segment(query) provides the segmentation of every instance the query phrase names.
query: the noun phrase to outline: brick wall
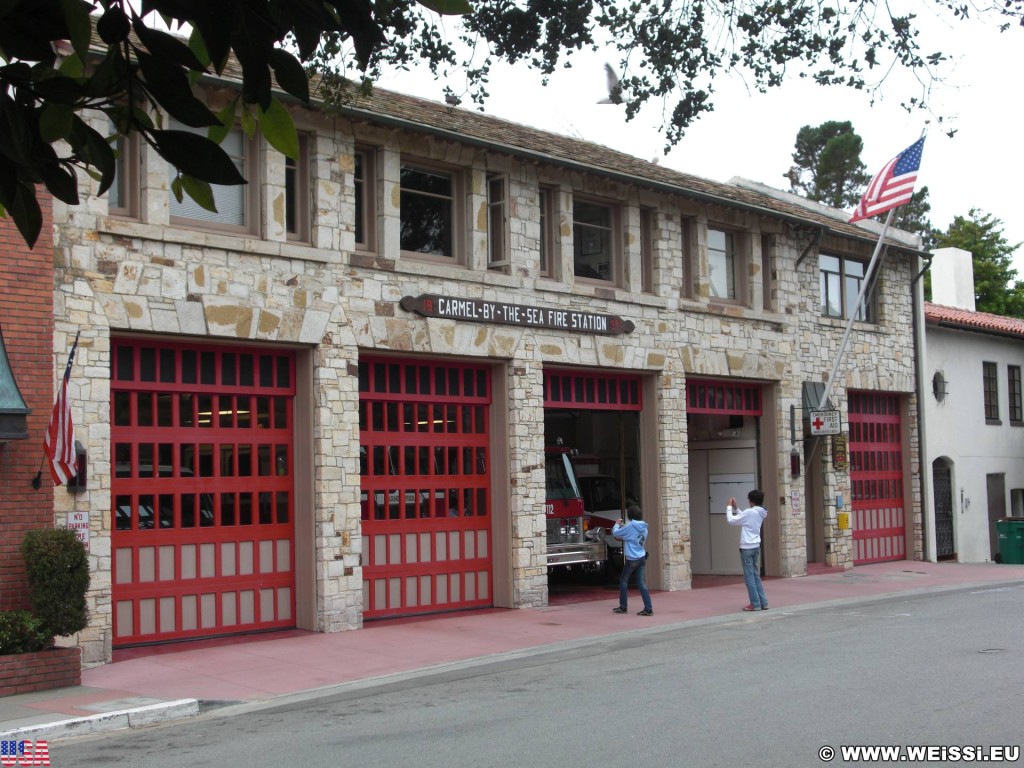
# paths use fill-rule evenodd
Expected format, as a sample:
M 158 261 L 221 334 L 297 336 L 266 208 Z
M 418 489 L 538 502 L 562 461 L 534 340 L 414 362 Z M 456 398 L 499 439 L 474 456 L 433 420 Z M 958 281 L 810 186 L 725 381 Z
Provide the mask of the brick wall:
M 49 689 L 77 686 L 81 684 L 81 648 L 75 647 L 56 647 L 37 652 L 14 655 L 0 655 L 0 697 Z
M 19 549 L 25 530 L 53 526 L 53 485 L 47 468 L 41 465 L 43 440 L 53 403 L 53 240 L 50 196 L 41 191 L 40 200 L 44 218 L 40 236 L 32 250 L 27 246 L 10 218 L 0 218 L 0 323 L 11 368 L 30 413 L 27 422 L 29 438 L 0 444 L 0 611 L 27 607 L 27 581 Z M 40 469 L 44 471 L 40 490 L 33 489 L 32 480 Z

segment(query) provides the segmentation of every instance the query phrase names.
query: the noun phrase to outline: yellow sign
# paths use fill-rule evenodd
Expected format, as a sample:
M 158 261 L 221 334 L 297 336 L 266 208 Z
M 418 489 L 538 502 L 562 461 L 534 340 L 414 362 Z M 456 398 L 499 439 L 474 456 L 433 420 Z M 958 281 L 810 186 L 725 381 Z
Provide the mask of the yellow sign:
M 833 465 L 836 470 L 846 470 L 848 466 L 848 442 L 845 434 L 837 434 L 832 436 L 832 461 Z

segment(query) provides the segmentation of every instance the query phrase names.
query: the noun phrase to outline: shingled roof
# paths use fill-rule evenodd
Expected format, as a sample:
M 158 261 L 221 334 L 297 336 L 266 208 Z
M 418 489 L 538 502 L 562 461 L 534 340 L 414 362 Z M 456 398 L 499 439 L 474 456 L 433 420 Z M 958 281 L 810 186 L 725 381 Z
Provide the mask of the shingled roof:
M 1024 320 L 1016 318 L 946 306 L 925 302 L 924 311 L 926 324 L 936 326 L 1024 339 Z
M 798 196 L 754 182 L 721 183 L 673 170 L 598 144 L 537 129 L 526 125 L 443 103 L 402 94 L 374 86 L 368 94 L 353 84 L 347 84 L 348 90 L 335 99 L 332 111 L 350 118 L 425 133 L 522 157 L 611 178 L 702 201 L 731 206 L 862 241 L 877 242 L 881 227 L 877 222 L 867 220 L 854 224 L 847 223 L 847 212 L 826 208 Z M 206 81 L 242 83 L 242 71 L 233 55 L 221 74 L 204 77 Z M 920 251 L 909 235 L 894 229 L 886 239 L 887 246 L 913 252 Z M 315 75 L 309 84 L 316 108 L 325 109 L 323 102 L 315 103 L 319 84 Z M 105 48 L 94 28 L 92 42 L 97 53 Z
M 874 222 L 848 224 L 846 212 L 826 208 L 780 190 L 765 191 L 764 185 L 716 182 L 661 166 L 598 144 L 541 130 L 522 124 L 473 111 L 374 87 L 367 96 L 352 90 L 336 108 L 343 115 L 371 123 L 386 124 L 480 146 L 493 150 L 609 177 L 703 201 L 738 207 L 761 214 L 819 228 L 847 237 L 876 242 L 881 227 Z M 907 237 L 886 238 L 890 246 L 917 251 L 907 244 Z

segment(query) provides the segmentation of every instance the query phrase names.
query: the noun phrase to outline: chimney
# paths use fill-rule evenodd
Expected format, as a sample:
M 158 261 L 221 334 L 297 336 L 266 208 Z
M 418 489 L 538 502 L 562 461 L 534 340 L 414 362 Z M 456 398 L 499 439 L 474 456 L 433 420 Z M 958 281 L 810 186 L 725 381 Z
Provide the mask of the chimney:
M 954 308 L 975 311 L 975 290 L 973 272 L 973 258 L 971 252 L 953 247 L 934 249 L 931 267 L 931 291 L 933 303 Z

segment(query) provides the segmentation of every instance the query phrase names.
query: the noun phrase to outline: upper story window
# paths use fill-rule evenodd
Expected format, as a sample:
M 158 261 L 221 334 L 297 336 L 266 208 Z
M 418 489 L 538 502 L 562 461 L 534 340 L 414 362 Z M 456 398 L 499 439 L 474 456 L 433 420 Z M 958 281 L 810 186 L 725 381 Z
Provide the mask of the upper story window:
M 540 225 L 539 256 L 540 261 L 539 274 L 544 277 L 554 277 L 553 261 L 555 252 L 557 221 L 555 202 L 557 198 L 557 190 L 551 187 L 542 186 L 539 191 Z
M 984 405 L 986 422 L 992 424 L 996 424 L 1000 423 L 999 414 L 999 408 L 997 374 L 997 364 L 993 362 L 983 362 L 983 377 Z
M 500 175 L 490 175 L 487 180 L 488 228 L 488 268 L 500 268 L 508 266 L 510 262 L 510 249 L 508 219 L 508 182 L 507 177 Z
M 684 214 L 680 221 L 680 244 L 682 263 L 682 281 L 680 293 L 681 297 L 691 299 L 697 295 L 697 277 L 698 271 L 697 266 L 698 260 L 695 239 L 696 226 L 693 220 Z
M 648 208 L 640 208 L 640 244 L 641 270 L 640 275 L 641 281 L 640 290 L 645 293 L 654 293 L 654 286 L 653 224 L 655 212 Z
M 374 154 L 372 150 L 357 148 L 354 154 L 355 220 L 354 224 L 355 246 L 358 250 L 373 251 L 375 244 L 375 232 L 374 183 L 375 177 Z
M 400 173 L 400 248 L 404 252 L 456 260 L 458 211 L 456 204 L 460 184 L 457 175 L 441 169 L 403 164 Z
M 1008 384 L 1009 416 L 1011 424 L 1020 424 L 1024 423 L 1024 397 L 1022 397 L 1022 371 L 1021 366 L 1010 365 L 1008 368 Z
M 170 212 L 172 223 L 182 223 L 188 226 L 200 226 L 238 232 L 252 232 L 256 230 L 254 191 L 259 185 L 251 183 L 242 185 L 211 185 L 216 211 L 210 211 L 202 207 L 187 195 L 183 195 L 180 203 L 172 193 L 170 199 Z M 230 131 L 220 145 L 234 163 L 243 177 L 250 180 L 254 179 L 253 146 L 239 127 Z M 171 128 L 207 136 L 206 130 L 188 127 L 172 120 Z M 173 176 L 177 171 L 171 166 L 170 172 Z
M 867 292 L 859 305 L 857 301 L 864 282 L 866 271 L 866 263 L 848 258 L 825 254 L 819 254 L 821 312 L 823 316 L 849 319 L 853 315 L 854 319 L 866 322 L 875 322 Z
M 299 162 L 287 157 L 285 159 L 286 223 L 287 236 L 289 240 L 308 242 L 310 238 L 310 227 L 309 200 L 310 196 L 309 171 L 309 142 L 307 136 L 299 134 Z
M 139 214 L 139 180 L 140 176 L 139 159 L 139 143 L 137 133 L 121 137 L 113 144 L 116 159 L 114 180 L 107 193 L 109 215 L 135 219 Z M 111 123 L 111 133 L 113 128 Z
M 763 308 L 770 311 L 774 309 L 773 283 L 775 266 L 774 245 L 774 239 L 772 235 L 764 234 L 761 238 L 761 263 Z
M 573 228 L 574 240 L 574 275 L 578 278 L 617 282 L 617 267 L 614 245 L 615 241 L 614 234 L 616 218 L 616 211 L 612 206 L 576 199 L 573 208 L 574 224 Z
M 707 244 L 710 294 L 713 298 L 730 301 L 741 301 L 741 286 L 739 280 L 739 256 L 737 250 L 737 238 L 735 234 L 721 230 L 709 228 L 707 235 Z

